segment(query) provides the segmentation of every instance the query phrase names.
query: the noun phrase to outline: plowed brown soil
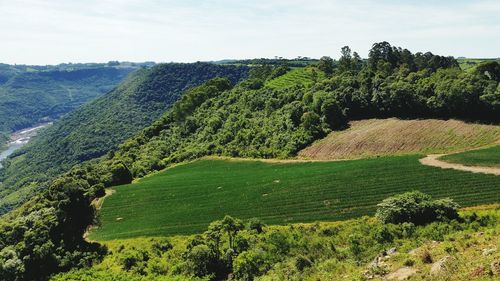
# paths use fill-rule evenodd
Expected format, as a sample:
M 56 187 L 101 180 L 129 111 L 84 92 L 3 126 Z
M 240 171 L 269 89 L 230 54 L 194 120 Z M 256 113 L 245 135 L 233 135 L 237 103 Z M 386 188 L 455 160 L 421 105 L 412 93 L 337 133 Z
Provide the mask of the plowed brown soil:
M 328 136 L 306 148 L 298 153 L 299 158 L 304 159 L 327 160 L 359 158 L 387 155 L 392 155 L 416 153 L 428 154 L 435 153 L 451 153 L 475 148 L 490 144 L 500 140 L 500 126 L 469 123 L 456 120 L 439 120 L 433 119 L 411 120 L 402 120 L 394 118 L 387 119 L 371 119 L 351 122 L 347 130 L 331 132 Z

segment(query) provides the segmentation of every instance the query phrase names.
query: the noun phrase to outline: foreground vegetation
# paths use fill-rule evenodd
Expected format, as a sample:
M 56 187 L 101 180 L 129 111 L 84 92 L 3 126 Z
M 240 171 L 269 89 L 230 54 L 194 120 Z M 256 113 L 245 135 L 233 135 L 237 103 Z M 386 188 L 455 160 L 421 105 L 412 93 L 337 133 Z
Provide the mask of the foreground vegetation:
M 280 224 L 296 222 L 328 221 L 346 219 L 372 214 L 378 202 L 395 193 L 417 189 L 437 197 L 452 196 L 461 206 L 500 202 L 500 177 L 424 166 L 418 162 L 418 156 L 406 156 L 334 162 L 274 163 L 246 160 L 199 160 L 189 164 L 180 165 L 142 179 L 137 183 L 112 188 L 117 192 L 106 198 L 100 212 L 101 225 L 89 238 L 96 240 L 120 239 L 143 236 L 158 236 L 178 234 L 191 234 L 203 231 L 211 221 L 221 218 L 227 214 L 244 219 L 258 217 L 270 224 Z
M 451 221 L 445 218 L 423 225 L 407 222 L 397 224 L 385 223 L 370 216 L 343 222 L 327 222 L 278 226 L 265 226 L 257 219 L 242 221 L 228 217 L 212 223 L 202 235 L 180 236 L 165 238 L 138 238 L 105 242 L 109 253 L 102 261 L 88 269 L 76 270 L 53 277 L 52 280 L 217 280 L 228 278 L 234 280 L 399 280 L 405 276 L 413 280 L 469 280 L 474 277 L 483 280 L 494 280 L 499 277 L 498 251 L 496 247 L 500 242 L 499 228 L 500 212 L 497 206 L 489 210 L 465 211 Z M 412 206 L 424 206 L 429 202 L 425 200 Z
M 0 182 L 3 190 L 0 194 L 0 214 L 7 212 L 21 202 L 32 196 L 39 184 L 43 184 L 48 180 L 68 170 L 76 164 L 99 157 L 116 148 L 122 142 L 153 122 L 178 99 L 183 91 L 218 76 L 227 77 L 231 83 L 236 83 L 246 77 L 248 71 L 247 67 L 225 66 L 219 66 L 206 63 L 195 63 L 193 64 L 162 64 L 149 69 L 142 69 L 134 73 L 121 85 L 106 95 L 78 109 L 53 125 L 22 149 L 11 156 L 10 160 L 5 163 L 4 171 L 0 173 Z
M 460 153 L 446 155 L 440 158 L 440 159 L 448 162 L 461 164 L 471 166 L 481 166 L 496 167 L 500 167 L 500 145 L 496 145 L 488 148 L 481 149 L 468 151 Z
M 238 157 L 286 158 L 294 155 L 303 148 L 334 130 L 343 129 L 351 119 L 391 117 L 410 118 L 459 118 L 492 122 L 499 122 L 500 71 L 498 63 L 477 66 L 475 71 L 465 72 L 458 68 L 457 60 L 428 53 L 416 53 L 381 42 L 373 45 L 368 60 L 364 61 L 347 47 L 342 49 L 342 56 L 336 65 L 331 58 L 323 57 L 311 71 L 310 83 L 273 88 L 265 85 L 272 80 L 278 79 L 289 70 L 287 66 L 263 66 L 252 68 L 249 78 L 235 86 L 227 79 L 214 79 L 185 93 L 163 116 L 141 132 L 123 143 L 117 151 L 110 152 L 100 159 L 74 167 L 67 173 L 43 185 L 33 183 L 33 189 L 39 192 L 20 208 L 0 219 L 0 247 L 9 261 L 8 272 L 16 279 L 34 279 L 74 268 L 88 266 L 102 258 L 101 247 L 85 242 L 82 237 L 87 226 L 94 223 L 95 211 L 91 203 L 96 198 L 103 197 L 105 188 L 129 183 L 133 180 L 182 162 L 199 158 L 206 155 L 220 155 Z M 462 195 L 456 195 L 459 202 L 465 197 L 471 198 L 470 205 L 475 195 L 482 199 L 482 190 L 489 186 L 474 185 L 468 188 L 468 182 L 456 182 L 455 190 L 463 189 Z M 432 179 L 414 176 L 405 186 L 408 188 Z M 196 249 L 206 261 L 206 246 Z M 363 173 L 352 175 L 351 180 L 361 178 Z M 499 193 L 493 189 L 490 197 Z M 458 174 L 454 172 L 449 174 L 453 178 Z M 434 195 L 441 197 L 436 190 Z M 209 265 L 208 270 L 216 268 Z

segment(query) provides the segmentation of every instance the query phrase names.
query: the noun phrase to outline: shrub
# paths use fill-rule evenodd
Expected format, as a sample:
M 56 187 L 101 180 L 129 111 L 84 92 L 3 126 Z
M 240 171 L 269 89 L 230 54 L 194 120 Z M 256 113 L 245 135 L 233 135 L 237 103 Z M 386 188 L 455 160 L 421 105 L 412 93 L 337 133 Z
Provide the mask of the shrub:
M 384 199 L 378 206 L 376 217 L 385 223 L 399 223 L 410 222 L 419 225 L 426 224 L 435 221 L 444 221 L 458 218 L 458 212 L 457 212 L 459 205 L 449 198 L 436 200 L 432 200 L 431 196 L 418 191 L 414 191 L 405 193 Z
M 162 239 L 155 241 L 154 242 L 152 245 L 153 251 L 159 254 L 166 252 L 173 248 L 173 246 L 169 240 L 165 238 L 162 238 Z
M 297 257 L 295 264 L 297 268 L 299 271 L 303 271 L 306 268 L 311 266 L 312 264 L 312 262 L 308 257 L 300 255 L 300 256 Z
M 419 256 L 422 262 L 425 263 L 429 264 L 433 262 L 433 259 L 431 253 L 426 249 L 424 249 L 424 250 L 420 252 Z
M 122 258 L 122 262 L 121 263 L 124 270 L 131 270 L 135 267 L 143 267 L 145 261 L 146 263 L 149 259 L 148 253 L 145 251 L 140 251 L 133 249 L 131 249 L 124 253 Z
M 260 219 L 256 218 L 253 218 L 249 220 L 248 225 L 248 229 L 253 230 L 255 230 L 258 234 L 262 233 L 263 229 L 263 228 L 265 225 Z
M 246 251 L 237 256 L 233 262 L 233 271 L 235 276 L 240 280 L 254 280 L 256 276 L 258 276 L 266 272 L 270 267 L 271 263 L 266 255 L 263 251 L 259 249 L 254 249 L 256 250 Z
M 410 267 L 414 265 L 415 263 L 416 262 L 412 259 L 406 259 L 403 264 L 405 265 L 403 266 L 408 266 Z

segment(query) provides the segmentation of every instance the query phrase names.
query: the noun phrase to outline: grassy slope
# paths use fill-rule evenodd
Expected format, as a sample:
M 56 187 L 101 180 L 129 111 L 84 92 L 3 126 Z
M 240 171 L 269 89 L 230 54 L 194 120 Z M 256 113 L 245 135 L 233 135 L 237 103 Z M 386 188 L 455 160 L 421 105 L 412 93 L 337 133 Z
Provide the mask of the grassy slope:
M 292 85 L 302 85 L 308 87 L 312 85 L 314 75 L 317 75 L 317 79 L 320 80 L 325 78 L 324 73 L 312 67 L 306 68 L 299 68 L 293 69 L 283 75 L 269 81 L 267 81 L 265 86 L 275 89 L 285 88 Z
M 500 59 L 484 59 L 478 58 L 480 59 L 470 58 L 465 58 L 461 59 L 457 59 L 458 62 L 461 68 L 466 71 L 469 71 L 476 67 L 478 65 L 484 62 L 494 61 L 498 61 Z
M 500 202 L 500 177 L 449 170 L 423 166 L 418 163 L 418 156 L 404 156 L 336 162 L 269 163 L 256 161 L 201 160 L 178 166 L 146 178 L 134 184 L 117 187 L 115 194 L 106 199 L 101 212 L 102 226 L 91 235 L 91 239 L 104 240 L 144 236 L 151 236 L 195 233 L 204 230 L 209 222 L 221 218 L 227 214 L 245 219 L 253 217 L 258 217 L 271 224 L 280 224 L 294 222 L 304 222 L 346 219 L 373 213 L 378 202 L 393 194 L 417 189 L 437 197 L 452 197 L 464 206 Z
M 442 225 L 417 226 L 412 237 L 399 237 L 389 243 L 382 243 L 375 240 L 373 235 L 382 224 L 371 217 L 340 222 L 325 222 L 310 224 L 296 224 L 285 226 L 268 226 L 259 239 L 250 239 L 252 248 L 259 241 L 263 241 L 266 235 L 282 237 L 276 234 L 293 236 L 294 240 L 289 241 L 292 248 L 285 258 L 275 265 L 260 280 L 294 280 L 298 278 L 305 280 L 339 280 L 337 276 L 343 276 L 343 280 L 365 280 L 369 273 L 369 264 L 382 249 L 396 248 L 397 252 L 384 261 L 385 265 L 380 267 L 379 275 L 375 275 L 373 280 L 384 280 L 384 271 L 386 275 L 403 267 L 406 260 L 414 261 L 414 265 L 409 267 L 418 271 L 410 280 L 429 280 L 437 277 L 429 275 L 433 263 L 424 263 L 420 257 L 424 249 L 429 252 L 434 262 L 437 262 L 447 255 L 453 258 L 438 278 L 445 280 L 470 280 L 471 273 L 482 266 L 486 269 L 480 280 L 495 280 L 495 276 L 488 275 L 489 265 L 499 257 L 498 250 L 489 255 L 483 255 L 483 250 L 490 249 L 500 242 L 500 224 L 495 224 L 493 219 L 487 227 L 481 226 L 476 222 L 463 224 L 458 228 L 456 223 L 454 228 L 447 228 Z M 102 242 L 111 250 L 103 260 L 89 268 L 60 274 L 52 280 L 178 280 L 174 277 L 179 271 L 179 265 L 189 243 L 195 236 L 175 236 L 168 239 L 174 247 L 164 253 L 153 250 L 155 243 L 162 242 L 165 238 L 135 238 Z M 144 273 L 140 274 L 133 270 L 127 271 L 123 270 L 123 260 L 133 250 L 147 251 L 149 254 Z M 363 256 L 361 262 L 355 263 L 349 253 L 349 239 L 353 236 L 362 236 Z M 489 209 L 482 207 L 462 211 L 461 216 L 469 216 L 474 212 L 481 217 L 489 215 L 499 219 L 500 211 L 497 204 Z M 313 265 L 302 272 L 298 272 L 295 266 L 297 257 L 308 257 L 314 261 Z M 191 278 L 177 276 L 184 281 Z M 394 230 L 394 225 L 388 227 Z M 155 275 L 159 273 L 166 275 Z
M 447 155 L 440 158 L 441 159 L 448 162 L 457 163 L 470 166 L 479 166 L 500 167 L 500 145 L 495 146 L 483 149 L 468 151 L 460 153 Z
M 344 159 L 385 155 L 416 153 L 446 153 L 488 145 L 500 139 L 500 126 L 474 124 L 456 120 L 437 120 L 433 119 L 415 120 L 403 120 L 391 118 L 389 119 L 374 119 L 351 122 L 348 130 L 331 132 L 327 137 L 315 143 L 299 152 L 298 157 L 312 159 Z

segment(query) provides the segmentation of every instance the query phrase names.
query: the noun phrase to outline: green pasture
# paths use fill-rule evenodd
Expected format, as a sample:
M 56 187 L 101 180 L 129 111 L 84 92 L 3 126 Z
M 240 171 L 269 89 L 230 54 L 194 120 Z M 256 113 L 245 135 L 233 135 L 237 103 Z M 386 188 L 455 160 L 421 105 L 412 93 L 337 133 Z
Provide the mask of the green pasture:
M 487 148 L 478 150 L 473 150 L 460 153 L 452 154 L 441 157 L 440 159 L 448 162 L 461 164 L 469 166 L 481 166 L 496 167 L 500 167 L 500 145 Z
M 411 190 L 419 190 L 437 198 L 451 197 L 463 206 L 500 202 L 500 177 L 424 166 L 418 162 L 419 156 L 383 157 L 370 159 L 330 162 L 271 163 L 246 160 L 217 160 L 205 159 L 177 166 L 145 178 L 137 183 L 115 187 L 116 192 L 105 200 L 100 213 L 102 225 L 92 232 L 90 239 L 107 240 L 147 236 L 163 236 L 198 233 L 206 229 L 210 222 L 222 218 L 225 214 L 244 219 L 258 217 L 268 224 L 283 224 L 295 222 L 335 221 L 373 214 L 377 203 L 389 196 Z

